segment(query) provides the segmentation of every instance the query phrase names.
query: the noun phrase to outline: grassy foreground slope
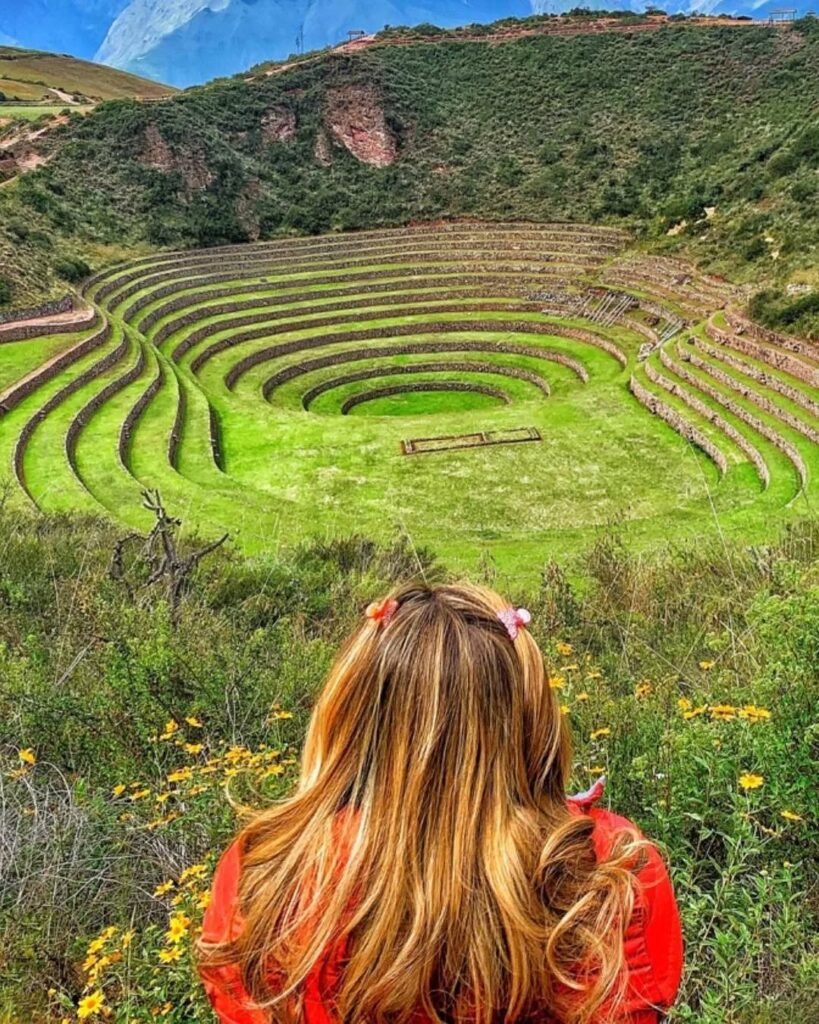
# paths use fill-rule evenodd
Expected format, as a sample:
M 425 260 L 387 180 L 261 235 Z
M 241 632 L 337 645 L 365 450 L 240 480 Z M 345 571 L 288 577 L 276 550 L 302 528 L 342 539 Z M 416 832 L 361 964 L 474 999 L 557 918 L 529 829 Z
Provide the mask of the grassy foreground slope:
M 10 840 L 0 861 L 0 1019 L 9 1024 L 76 1024 L 82 1000 L 101 999 L 106 1012 L 82 1019 L 120 1024 L 213 1024 L 191 969 L 191 948 L 213 865 L 236 825 L 224 786 L 240 801 L 257 805 L 290 790 L 309 709 L 338 644 L 368 601 L 422 569 L 431 580 L 445 574 L 427 553 L 400 543 L 379 547 L 358 537 L 305 547 L 251 562 L 220 551 L 203 560 L 175 614 L 167 603 L 167 576 L 150 587 L 139 540 L 128 544 L 112 569 L 111 556 L 120 537 L 110 525 L 76 517 L 29 517 L 0 509 L 0 773 L 0 829 Z M 669 858 L 684 920 L 688 967 L 674 1024 L 814 1024 L 819 982 L 816 772 L 819 767 L 817 532 L 797 528 L 763 551 L 701 545 L 648 558 L 631 556 L 609 539 L 565 566 L 540 562 L 540 583 L 507 595 L 528 607 L 575 741 L 572 785 L 577 792 L 604 770 L 608 778 L 606 801 L 661 843 Z
M 787 283 L 816 283 L 819 136 L 814 117 L 819 96 L 819 20 L 808 17 L 792 28 L 671 26 L 647 33 L 599 33 L 566 38 L 539 36 L 494 43 L 445 39 L 327 55 L 282 73 L 256 72 L 189 91 L 166 103 L 142 105 L 127 100 L 103 105 L 90 118 L 72 120 L 44 143 L 49 164 L 3 192 L 0 221 L 30 218 L 80 251 L 123 241 L 161 246 L 202 245 L 448 217 L 621 222 L 636 229 L 652 245 L 686 249 L 714 270 L 780 288 Z M 797 332 L 816 328 L 812 299 L 790 325 Z M 35 287 L 29 273 L 16 281 L 18 291 Z M 45 260 L 36 286 L 48 278 Z

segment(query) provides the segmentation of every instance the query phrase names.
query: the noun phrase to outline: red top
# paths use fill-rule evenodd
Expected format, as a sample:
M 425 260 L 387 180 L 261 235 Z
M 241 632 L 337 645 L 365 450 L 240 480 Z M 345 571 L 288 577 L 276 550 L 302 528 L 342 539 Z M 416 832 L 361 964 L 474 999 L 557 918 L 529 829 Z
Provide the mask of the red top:
M 683 955 L 681 926 L 671 883 L 661 856 L 654 846 L 648 846 L 646 863 L 636 875 L 634 911 L 625 935 L 624 998 L 616 1016 L 617 1024 L 657 1024 L 675 999 L 681 978 Z M 235 841 L 221 859 L 214 876 L 212 899 L 204 918 L 202 938 L 211 943 L 237 937 L 244 924 L 236 906 L 241 868 L 239 844 Z M 221 1024 L 269 1024 L 266 1012 L 252 1008 L 251 1000 L 242 984 L 238 966 L 230 965 L 202 971 L 205 989 Z M 339 979 L 344 946 L 334 950 L 328 961 L 309 976 L 305 986 L 303 1024 L 337 1024 L 329 998 Z M 599 783 L 586 793 L 568 800 L 571 813 L 588 815 L 596 822 L 592 837 L 598 859 L 607 858 L 618 832 L 625 827 L 635 828 L 627 819 L 593 805 L 603 790 Z M 616 1023 L 608 1014 L 606 1024 Z

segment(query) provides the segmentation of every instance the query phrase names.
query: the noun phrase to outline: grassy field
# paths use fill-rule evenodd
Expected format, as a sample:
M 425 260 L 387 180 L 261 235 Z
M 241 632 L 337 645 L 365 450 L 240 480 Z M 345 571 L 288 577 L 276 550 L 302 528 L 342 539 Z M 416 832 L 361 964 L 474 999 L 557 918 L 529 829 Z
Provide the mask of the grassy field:
M 58 116 L 64 110 L 69 109 L 73 112 L 86 113 L 93 109 L 93 105 L 83 104 L 77 104 L 68 106 L 64 103 L 46 104 L 34 104 L 0 103 L 0 124 L 4 119 L 36 121 L 41 118 Z

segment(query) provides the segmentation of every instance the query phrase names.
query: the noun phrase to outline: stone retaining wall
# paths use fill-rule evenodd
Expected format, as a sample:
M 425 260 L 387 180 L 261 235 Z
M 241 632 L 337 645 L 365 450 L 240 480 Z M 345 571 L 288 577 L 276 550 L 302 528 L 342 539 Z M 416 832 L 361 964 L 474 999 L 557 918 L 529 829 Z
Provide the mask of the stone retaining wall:
M 722 406 L 782 451 L 794 466 L 800 479 L 802 489 L 807 485 L 807 468 L 798 450 L 775 430 L 722 393 L 717 389 L 674 362 L 665 350 L 661 350 L 660 357 L 664 366 L 694 388 Z
M 381 367 L 373 367 L 349 373 L 318 384 L 303 394 L 302 405 L 306 410 L 318 396 L 336 388 L 353 382 L 387 376 L 439 372 L 466 372 L 499 375 L 522 380 L 533 384 L 546 396 L 550 396 L 550 388 L 547 381 L 534 372 L 506 366 L 502 364 L 451 360 Z M 277 385 L 269 387 L 270 379 L 263 387 L 264 398 L 268 399 Z
M 401 317 L 494 312 L 516 313 L 528 311 L 539 312 L 537 304 L 506 303 L 501 301 L 495 304 L 457 302 L 435 305 L 418 304 L 401 308 L 395 312 L 376 310 L 322 317 L 298 316 L 294 319 L 293 311 L 285 311 L 280 316 L 266 311 L 204 325 L 191 332 L 172 350 L 171 359 L 177 363 L 195 346 L 207 338 L 236 328 L 259 324 L 270 325 L 259 331 L 241 332 L 231 336 L 229 348 L 244 341 L 282 334 L 290 334 L 311 330 L 319 330 L 339 325 L 364 323 Z M 155 344 L 161 344 L 174 330 L 165 336 L 161 328 L 153 339 Z
M 25 452 L 31 437 L 39 424 L 64 401 L 87 384 L 110 369 L 127 354 L 128 338 L 124 336 L 119 345 L 103 358 L 67 384 L 48 400 L 26 423 L 18 436 L 14 452 L 14 467 L 17 480 L 23 490 L 32 502 L 36 503 L 29 489 L 25 478 L 24 465 Z M 106 325 L 110 335 L 110 325 Z
M 19 384 L 9 389 L 0 403 L 0 416 L 8 412 L 45 383 L 56 378 L 65 369 L 108 341 L 112 332 L 111 325 L 106 321 L 94 334 L 80 342 L 64 353 L 52 363 Z
M 819 351 L 807 341 L 766 328 L 733 310 L 728 309 L 726 313 L 726 318 L 734 331 L 740 334 L 747 334 L 753 339 L 783 348 L 789 351 L 811 358 L 817 358 Z
M 765 387 L 782 395 L 805 409 L 814 416 L 819 417 L 819 402 L 814 401 L 801 390 L 782 381 L 778 377 L 763 370 L 734 356 L 720 348 L 711 345 L 693 336 L 689 341 L 696 348 L 713 358 L 754 379 Z
M 456 381 L 443 381 L 441 382 L 418 382 L 373 389 L 348 398 L 341 406 L 341 415 L 347 415 L 351 409 L 361 404 L 377 399 L 406 393 L 427 392 L 467 392 L 483 394 L 498 399 L 508 405 L 511 401 L 508 395 L 500 389 L 485 385 Z
M 130 470 L 129 463 L 129 451 L 132 434 L 145 410 L 164 385 L 165 372 L 161 362 L 157 360 L 157 371 L 156 375 L 148 387 L 139 398 L 127 415 L 121 427 L 118 443 L 118 452 L 121 463 Z
M 706 403 L 663 375 L 650 364 L 646 364 L 646 373 L 650 380 L 676 396 L 694 411 L 710 422 L 738 446 L 748 458 L 754 467 L 765 489 L 770 485 L 770 474 L 767 464 L 759 451 L 744 435 Z
M 182 433 L 187 412 L 187 396 L 181 381 L 177 378 L 178 397 L 177 406 L 174 422 L 168 444 L 168 461 L 172 468 L 178 471 L 179 467 L 178 463 L 179 449 Z
M 214 462 L 216 466 L 220 471 L 224 472 L 224 464 L 220 425 L 217 412 L 213 406 L 209 404 L 209 431 L 211 448 Z
M 21 321 L 61 314 L 73 310 L 74 306 L 74 296 L 69 293 L 59 299 L 48 301 L 34 307 L 0 312 L 0 326 L 12 322 Z
M 4 328 L 0 327 L 0 344 L 61 334 L 71 334 L 95 326 L 100 322 L 100 314 L 95 308 L 89 308 L 82 319 L 77 319 L 70 322 L 43 324 L 28 324 Z
M 137 361 L 126 373 L 110 382 L 100 391 L 92 397 L 72 419 L 65 436 L 65 449 L 68 462 L 75 475 L 82 483 L 82 478 L 76 462 L 76 448 L 81 432 L 91 419 L 110 399 L 133 383 L 137 381 L 144 371 L 147 364 L 147 355 L 144 346 L 138 343 Z M 128 340 L 126 336 L 125 341 L 127 346 Z
M 727 473 L 727 461 L 723 452 L 705 435 L 682 417 L 673 409 L 667 405 L 657 396 L 644 387 L 632 376 L 629 382 L 629 390 L 638 402 L 654 415 L 659 417 L 681 436 L 690 443 L 701 449 L 716 465 L 721 475 Z
M 746 337 L 725 331 L 709 320 L 705 326 L 706 333 L 716 342 L 763 362 L 804 382 L 813 387 L 819 387 L 819 371 L 789 353 L 753 341 Z
M 295 310 L 290 303 L 283 303 L 277 295 L 264 300 L 250 300 L 224 303 L 206 307 L 197 306 L 185 314 L 163 324 L 153 336 L 153 343 L 160 346 L 170 337 L 187 327 L 215 316 L 222 317 L 248 310 L 258 311 L 204 325 L 195 332 L 196 338 L 190 343 L 193 334 L 187 335 L 181 344 L 185 346 L 182 355 L 204 338 L 237 327 L 280 320 L 293 320 L 292 330 L 300 330 L 299 321 L 306 321 L 306 329 L 314 325 L 350 322 L 349 316 L 343 321 L 332 316 L 335 311 L 343 310 L 366 309 L 374 305 L 387 306 L 386 310 L 366 314 L 358 319 L 382 319 L 398 315 L 420 315 L 432 312 L 500 311 L 505 312 L 541 312 L 540 303 L 524 301 L 507 301 L 493 289 L 480 288 L 417 294 L 413 302 L 413 292 L 372 298 L 345 299 L 330 305 Z M 467 304 L 466 300 L 484 296 L 497 302 Z M 314 316 L 324 308 L 330 315 L 320 318 Z M 300 301 L 308 302 L 318 296 L 306 294 Z M 407 310 L 406 314 L 393 312 L 390 307 Z M 326 293 L 320 293 L 323 299 Z
M 365 340 L 423 334 L 436 333 L 432 331 L 419 332 L 414 325 L 407 325 L 407 329 L 391 329 L 379 328 L 359 333 L 352 339 L 349 334 L 315 336 L 263 348 L 249 354 L 232 367 L 224 377 L 227 388 L 232 389 L 243 374 L 252 368 L 281 356 L 323 347 L 344 341 Z M 561 353 L 536 346 L 518 345 L 501 342 L 464 341 L 448 343 L 432 341 L 427 343 L 437 347 L 424 349 L 419 345 L 412 346 L 411 351 L 492 351 L 522 354 L 555 362 L 570 368 L 584 383 L 588 383 L 588 372 L 580 362 Z M 388 350 L 398 355 L 401 351 L 400 346 L 390 346 Z M 200 368 L 192 365 L 194 373 Z M 481 330 L 473 326 L 472 331 Z
M 776 404 L 750 386 L 743 383 L 723 370 L 715 366 L 692 352 L 682 352 L 681 357 L 695 367 L 708 374 L 716 380 L 741 395 L 767 413 L 780 420 L 788 426 L 802 434 L 815 443 L 819 444 L 819 431 L 812 427 L 796 416 Z

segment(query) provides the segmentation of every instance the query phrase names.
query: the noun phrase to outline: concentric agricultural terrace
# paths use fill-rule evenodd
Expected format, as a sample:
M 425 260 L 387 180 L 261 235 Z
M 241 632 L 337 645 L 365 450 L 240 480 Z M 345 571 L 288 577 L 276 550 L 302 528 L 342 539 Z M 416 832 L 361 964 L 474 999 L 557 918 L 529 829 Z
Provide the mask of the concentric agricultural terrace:
M 207 535 L 226 529 L 249 551 L 309 536 L 361 532 L 386 538 L 398 528 L 464 566 L 489 550 L 505 568 L 525 571 L 618 521 L 636 543 L 720 531 L 755 539 L 795 512 L 807 510 L 819 454 L 819 354 L 806 342 L 765 331 L 742 317 L 740 296 L 727 285 L 672 260 L 628 252 L 628 238 L 614 230 L 584 226 L 463 223 L 163 254 L 112 267 L 86 281 L 74 321 L 0 326 L 0 445 L 9 476 L 29 502 L 42 509 L 104 511 L 138 528 L 146 525 L 140 489 L 158 487 L 170 509 Z M 527 444 L 481 443 L 527 437 Z

